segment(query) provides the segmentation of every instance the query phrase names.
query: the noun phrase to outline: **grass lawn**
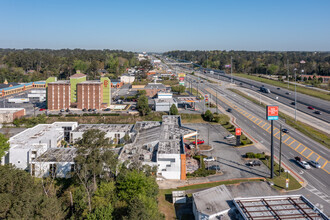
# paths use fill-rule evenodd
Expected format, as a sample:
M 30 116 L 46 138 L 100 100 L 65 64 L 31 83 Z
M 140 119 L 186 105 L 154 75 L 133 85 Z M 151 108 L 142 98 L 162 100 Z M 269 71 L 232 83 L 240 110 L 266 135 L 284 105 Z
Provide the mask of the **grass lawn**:
M 330 149 L 330 135 L 313 127 L 302 122 L 298 121 L 295 122 L 294 118 L 291 117 L 287 115 L 282 112 L 279 112 L 279 116 L 284 119 L 285 119 L 287 124 L 299 131 L 308 137 L 316 141 L 321 144 Z M 266 105 L 263 103 L 260 104 L 259 101 L 251 97 L 236 89 L 229 89 L 233 92 L 251 101 L 256 104 L 266 108 Z
M 274 163 L 274 178 L 272 179 L 267 178 L 267 180 L 273 182 L 274 184 L 274 188 L 279 190 L 286 189 L 286 179 L 288 175 L 289 181 L 289 186 L 288 190 L 293 190 L 301 188 L 302 186 L 290 173 L 289 175 L 285 172 L 281 172 L 281 174 L 279 177 L 279 164 L 275 162 Z M 261 158 L 261 160 L 270 170 L 270 160 L 266 160 L 263 158 Z
M 271 85 L 288 89 L 288 84 L 283 82 L 259 77 L 245 74 L 233 74 L 236 76 L 245 78 L 261 82 L 266 83 Z M 305 87 L 297 86 L 296 88 L 298 92 L 315 97 L 325 100 L 330 101 L 330 94 L 321 91 L 310 89 Z M 289 90 L 295 91 L 294 90 L 294 85 L 289 84 Z
M 192 95 L 197 97 L 197 90 L 193 88 L 192 89 Z M 199 91 L 198 94 L 199 99 L 203 100 L 205 98 L 203 96 Z

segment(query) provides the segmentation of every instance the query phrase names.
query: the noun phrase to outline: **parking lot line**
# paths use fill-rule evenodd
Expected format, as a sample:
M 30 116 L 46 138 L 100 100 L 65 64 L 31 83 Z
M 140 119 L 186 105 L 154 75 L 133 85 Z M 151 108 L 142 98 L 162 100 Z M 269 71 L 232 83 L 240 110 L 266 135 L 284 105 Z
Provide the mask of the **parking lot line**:
M 323 169 L 327 164 L 328 162 L 327 160 L 321 168 Z
M 256 125 L 259 125 L 262 121 L 261 119 L 260 122 Z
M 291 137 L 287 135 L 289 137 L 284 141 L 282 142 L 284 143 L 291 138 Z
M 315 161 L 317 162 L 320 158 L 322 156 L 319 155 L 317 159 Z
M 300 147 L 301 143 L 297 144 L 299 145 L 293 150 L 296 150 Z
M 262 128 L 266 125 L 268 124 L 266 122 L 262 127 Z
M 279 131 L 275 134 L 273 135 L 275 136 L 281 131 Z

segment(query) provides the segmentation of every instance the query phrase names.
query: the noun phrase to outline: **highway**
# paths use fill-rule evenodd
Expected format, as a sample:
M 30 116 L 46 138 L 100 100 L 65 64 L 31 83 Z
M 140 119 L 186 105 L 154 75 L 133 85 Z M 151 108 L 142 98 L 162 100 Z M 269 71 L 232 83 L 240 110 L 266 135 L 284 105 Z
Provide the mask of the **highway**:
M 329 186 L 330 176 L 329 149 L 306 137 L 294 129 L 288 126 L 282 121 L 274 122 L 274 137 L 275 155 L 279 157 L 279 123 L 282 123 L 291 132 L 288 134 L 282 134 L 282 154 L 283 162 L 307 181 L 309 185 L 305 188 L 313 193 L 317 193 L 319 197 L 323 199 L 326 204 L 330 205 L 330 190 Z M 232 115 L 236 118 L 236 122 L 242 129 L 242 130 L 250 135 L 258 142 L 267 148 L 270 153 L 270 122 L 265 120 L 265 109 L 224 88 L 215 84 L 206 82 L 204 83 L 199 83 L 198 89 L 205 94 L 211 94 L 211 100 L 215 103 L 218 96 L 218 105 L 225 109 L 232 108 Z M 310 170 L 306 170 L 299 166 L 293 159 L 296 156 L 300 156 L 306 160 L 318 160 L 322 167 L 322 169 L 313 168 Z M 197 80 L 197 78 L 189 75 L 187 79 Z M 197 82 L 192 86 L 197 89 Z
M 303 94 L 297 92 L 297 110 L 301 111 L 326 122 L 330 123 L 330 102 L 328 101 L 317 98 Z M 256 91 L 260 91 L 260 87 L 264 86 L 272 92 L 269 94 L 263 93 L 267 96 L 289 106 L 294 107 L 293 103 L 295 99 L 294 92 L 290 90 L 282 88 L 277 87 L 267 84 L 244 78 L 235 76 L 232 76 L 233 80 L 236 84 L 243 83 L 240 86 Z M 213 78 L 218 79 L 229 82 L 231 81 L 231 74 L 224 74 L 223 71 L 215 70 L 211 69 L 201 68 L 197 71 L 187 67 L 183 65 L 182 66 L 178 65 L 182 68 L 182 70 L 193 72 L 194 70 L 195 74 L 199 74 L 203 77 L 207 76 Z M 315 110 L 308 109 L 309 105 L 315 108 Z M 318 110 L 321 111 L 321 115 L 314 113 Z M 210 70 L 214 70 L 214 74 L 210 74 Z M 171 62 L 174 62 L 174 60 L 170 59 Z

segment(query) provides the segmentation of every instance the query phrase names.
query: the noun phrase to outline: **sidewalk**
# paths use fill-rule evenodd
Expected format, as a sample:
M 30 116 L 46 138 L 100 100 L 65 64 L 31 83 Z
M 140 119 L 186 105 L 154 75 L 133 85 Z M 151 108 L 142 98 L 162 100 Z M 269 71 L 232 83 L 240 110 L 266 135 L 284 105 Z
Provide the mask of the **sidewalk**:
M 297 120 L 302 122 L 324 132 L 328 134 L 330 134 L 330 127 L 329 123 L 320 120 L 314 117 L 302 112 L 298 110 L 297 111 Z M 293 118 L 294 118 L 294 109 L 275 100 L 262 95 L 262 100 L 261 102 L 267 105 L 273 105 L 275 104 L 279 106 L 280 111 L 288 115 Z M 252 98 L 259 100 L 260 93 L 244 88 L 237 87 L 239 90 L 243 91 L 247 94 Z

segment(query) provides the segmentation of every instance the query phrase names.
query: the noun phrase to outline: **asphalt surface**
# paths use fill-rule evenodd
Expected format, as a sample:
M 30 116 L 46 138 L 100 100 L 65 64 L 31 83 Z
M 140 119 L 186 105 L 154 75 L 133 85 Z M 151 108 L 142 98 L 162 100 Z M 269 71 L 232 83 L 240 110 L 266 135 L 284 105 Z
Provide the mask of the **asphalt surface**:
M 287 145 L 292 141 L 282 145 L 282 161 L 289 166 L 293 171 L 297 173 L 306 180 L 308 184 L 304 189 L 319 197 L 322 202 L 329 207 L 330 205 L 330 186 L 329 188 L 330 177 L 329 173 L 330 169 L 328 161 L 329 159 L 329 150 L 323 146 L 302 135 L 289 126 L 285 125 L 286 128 L 290 131 L 289 135 L 302 144 L 309 147 L 308 148 L 326 160 L 324 167 L 326 169 L 319 169 L 313 168 L 310 170 L 305 170 L 296 163 L 293 158 L 296 156 L 300 156 L 304 158 L 308 157 L 304 154 L 299 155 L 299 153 Z M 257 118 L 264 123 L 268 123 L 265 119 L 265 110 L 259 106 L 219 86 L 209 83 L 199 83 L 199 90 L 204 93 L 210 94 L 210 91 L 218 91 L 218 104 L 225 109 L 232 108 L 232 114 L 236 119 L 236 123 L 241 127 L 243 131 L 249 134 L 258 142 L 265 146 L 270 152 L 270 143 L 271 135 L 264 129 L 258 126 L 251 121 L 243 114 L 232 107 L 234 105 L 241 109 L 244 109 L 245 112 Z M 280 144 L 278 139 L 274 137 L 274 152 L 277 157 L 279 154 L 279 146 Z M 279 122 L 276 122 L 274 128 L 279 128 Z M 215 102 L 215 97 L 214 95 L 210 98 Z M 282 137 L 286 137 L 284 134 Z

